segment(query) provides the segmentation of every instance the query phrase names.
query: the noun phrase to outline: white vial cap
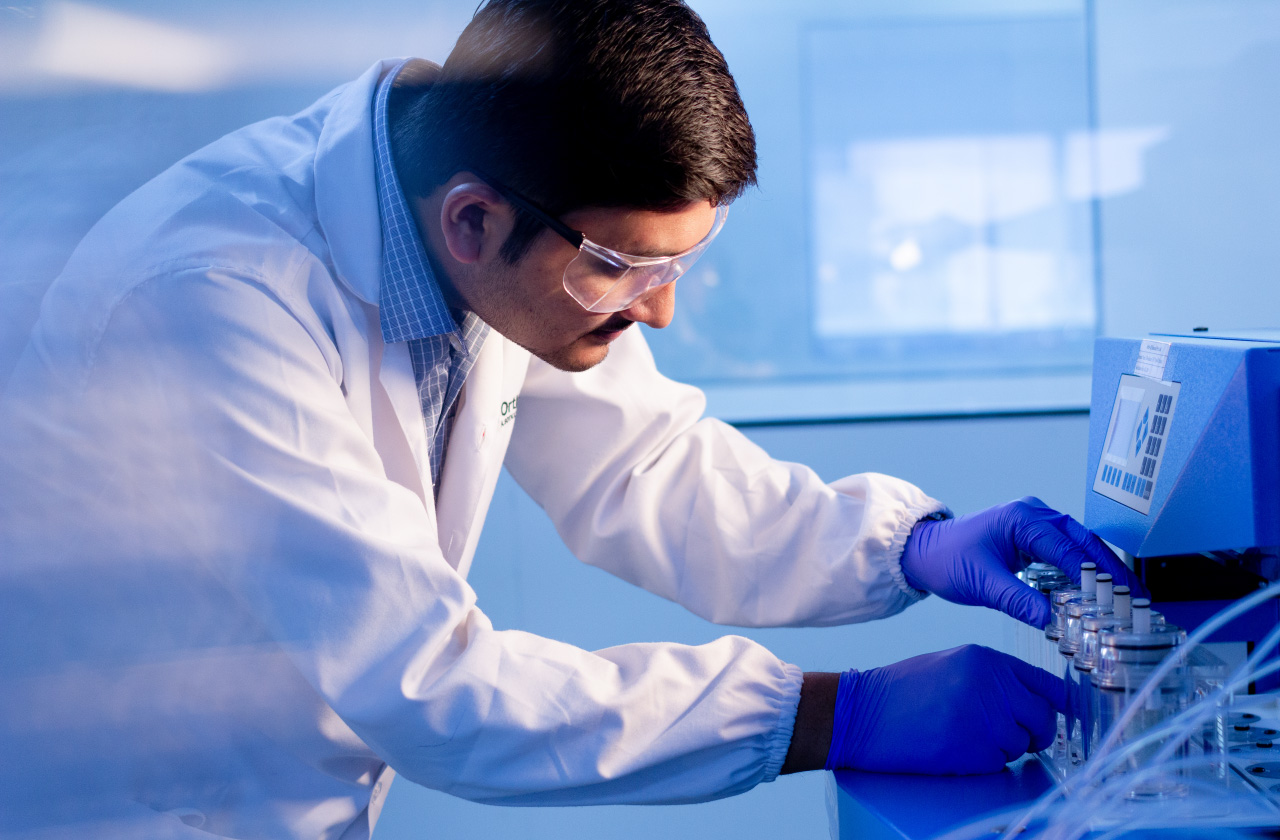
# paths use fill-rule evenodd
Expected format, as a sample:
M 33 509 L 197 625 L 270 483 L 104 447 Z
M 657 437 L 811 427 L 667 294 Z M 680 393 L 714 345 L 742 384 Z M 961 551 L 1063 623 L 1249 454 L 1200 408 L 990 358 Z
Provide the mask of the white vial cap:
M 1133 631 L 1136 633 L 1151 633 L 1151 619 L 1150 600 L 1142 598 L 1132 600 L 1132 609 Z
M 1097 574 L 1097 600 L 1098 606 L 1104 609 L 1111 609 L 1113 605 L 1113 580 L 1111 575 L 1106 573 Z
M 1096 564 L 1092 562 L 1086 562 L 1081 564 L 1081 592 L 1087 597 L 1096 595 L 1097 587 L 1097 577 Z
M 1114 597 L 1113 610 L 1113 614 L 1119 621 L 1131 621 L 1131 610 L 1130 587 L 1122 585 L 1114 587 L 1113 593 Z

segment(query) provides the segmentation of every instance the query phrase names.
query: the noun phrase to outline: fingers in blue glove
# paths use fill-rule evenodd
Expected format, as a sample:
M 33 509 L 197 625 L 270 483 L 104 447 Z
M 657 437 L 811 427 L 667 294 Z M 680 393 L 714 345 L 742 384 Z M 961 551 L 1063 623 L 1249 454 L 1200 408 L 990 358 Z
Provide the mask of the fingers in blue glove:
M 904 547 L 900 563 L 904 577 L 911 586 L 934 593 L 955 603 L 993 607 L 1041 629 L 1052 616 L 1047 600 L 1015 577 L 1031 557 L 1060 567 L 1078 581 L 1082 563 L 1092 560 L 1103 571 L 1109 571 L 1117 583 L 1127 583 L 1135 593 L 1145 592 L 1138 578 L 1094 535 L 1070 517 L 1048 507 L 1036 497 L 1026 498 L 955 519 L 921 521 L 915 525 Z
M 1011 512 L 1019 521 L 1014 533 L 1019 548 L 1041 561 L 1054 565 L 1066 572 L 1079 583 L 1081 563 L 1091 561 L 1097 565 L 1098 571 L 1111 573 L 1117 585 L 1129 585 L 1135 594 L 1147 592 L 1140 579 L 1095 535 L 1074 519 L 1049 507 L 1036 497 L 1027 496 L 1014 503 L 1016 510 Z
M 1014 657 L 1009 657 L 1008 664 L 1012 673 L 1031 693 L 1044 699 L 1055 712 L 1066 711 L 1068 702 L 1066 684 L 1064 680 L 1042 669 Z
M 1024 752 L 1039 752 L 1052 746 L 1055 740 L 1057 727 L 1057 715 L 1051 704 L 1037 695 L 1030 695 L 1021 707 L 1025 712 L 1020 720 L 1020 724 L 1028 734 L 1028 744 Z
M 1009 656 L 978 646 L 966 646 L 917 657 L 887 667 L 843 674 L 837 694 L 835 727 L 827 766 L 887 772 L 944 774 L 992 773 L 1030 749 L 1042 749 L 1052 743 L 1056 708 L 1066 703 L 1063 681 Z
M 1010 665 L 1012 673 L 1029 692 L 1015 708 L 1020 712 L 1019 723 L 1028 731 L 1030 738 L 1029 752 L 1038 752 L 1052 745 L 1056 735 L 1056 714 L 1069 708 L 1068 689 L 1065 680 L 1020 660 L 1014 659 Z
M 1112 574 L 1116 585 L 1129 585 L 1134 597 L 1149 597 L 1149 592 L 1136 574 L 1126 566 L 1120 558 L 1095 534 L 1071 517 L 1065 517 L 1063 528 L 1088 554 L 1090 559 L 1096 563 L 1099 571 Z
M 1011 577 L 1009 579 L 996 581 L 988 588 L 992 598 L 991 606 L 1023 622 L 1039 629 L 1044 629 L 1052 618 L 1052 610 L 1046 597 L 1017 578 Z
M 1026 597 L 1016 587 L 1022 586 L 1015 573 L 1026 565 L 1018 555 L 1009 525 L 1005 520 L 1007 505 L 952 519 L 919 521 L 914 527 L 905 544 L 900 563 L 905 580 L 915 588 L 934 593 L 947 600 L 960 604 L 996 607 Z

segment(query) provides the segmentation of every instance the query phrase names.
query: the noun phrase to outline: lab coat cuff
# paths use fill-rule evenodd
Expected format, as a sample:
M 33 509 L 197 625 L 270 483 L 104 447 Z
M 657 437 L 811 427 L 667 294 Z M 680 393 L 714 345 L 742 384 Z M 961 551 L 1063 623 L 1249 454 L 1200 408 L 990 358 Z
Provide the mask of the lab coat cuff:
M 949 508 L 930 498 L 924 505 L 912 505 L 904 508 L 898 520 L 894 525 L 893 533 L 886 556 L 889 571 L 892 578 L 901 591 L 911 599 L 911 603 L 921 600 L 929 594 L 927 591 L 916 589 L 908 583 L 902 570 L 901 561 L 907 539 L 918 522 L 928 519 L 947 519 L 953 516 Z
M 803 679 L 803 671 L 797 666 L 782 662 L 783 678 L 782 694 L 778 701 L 779 709 L 778 722 L 767 746 L 767 758 L 762 782 L 772 782 L 779 774 L 789 750 L 793 733 Z

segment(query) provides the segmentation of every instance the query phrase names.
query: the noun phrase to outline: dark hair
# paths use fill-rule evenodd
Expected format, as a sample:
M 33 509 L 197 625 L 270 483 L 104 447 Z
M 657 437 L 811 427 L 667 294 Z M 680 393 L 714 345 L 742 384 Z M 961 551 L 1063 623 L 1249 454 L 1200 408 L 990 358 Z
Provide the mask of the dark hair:
M 393 151 L 404 190 L 412 196 L 424 196 L 462 170 L 480 171 L 557 215 L 590 206 L 668 209 L 697 199 L 727 204 L 755 182 L 756 160 L 754 135 L 732 75 L 700 18 L 680 0 L 489 0 L 468 24 L 433 84 L 409 87 L 393 97 L 390 114 Z M 516 208 L 517 225 L 503 247 L 503 258 L 515 263 L 543 227 L 530 216 Z

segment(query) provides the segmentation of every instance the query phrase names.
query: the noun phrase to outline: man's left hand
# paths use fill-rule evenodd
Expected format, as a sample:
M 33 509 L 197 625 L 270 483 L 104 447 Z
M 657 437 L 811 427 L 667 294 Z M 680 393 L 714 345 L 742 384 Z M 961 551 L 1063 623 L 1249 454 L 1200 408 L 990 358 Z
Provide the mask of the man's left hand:
M 919 521 L 905 544 L 901 562 L 902 571 L 910 586 L 933 593 L 955 603 L 993 607 L 1040 629 L 1051 619 L 1051 610 L 1045 597 L 1015 576 L 1026 564 L 1025 555 L 1060 568 L 1078 582 L 1082 563 L 1092 560 L 1100 573 L 1111 573 L 1116 585 L 1128 585 L 1136 597 L 1147 594 L 1141 582 L 1098 537 L 1072 518 L 1049 507 L 1035 497 L 1028 497 L 954 519 Z

